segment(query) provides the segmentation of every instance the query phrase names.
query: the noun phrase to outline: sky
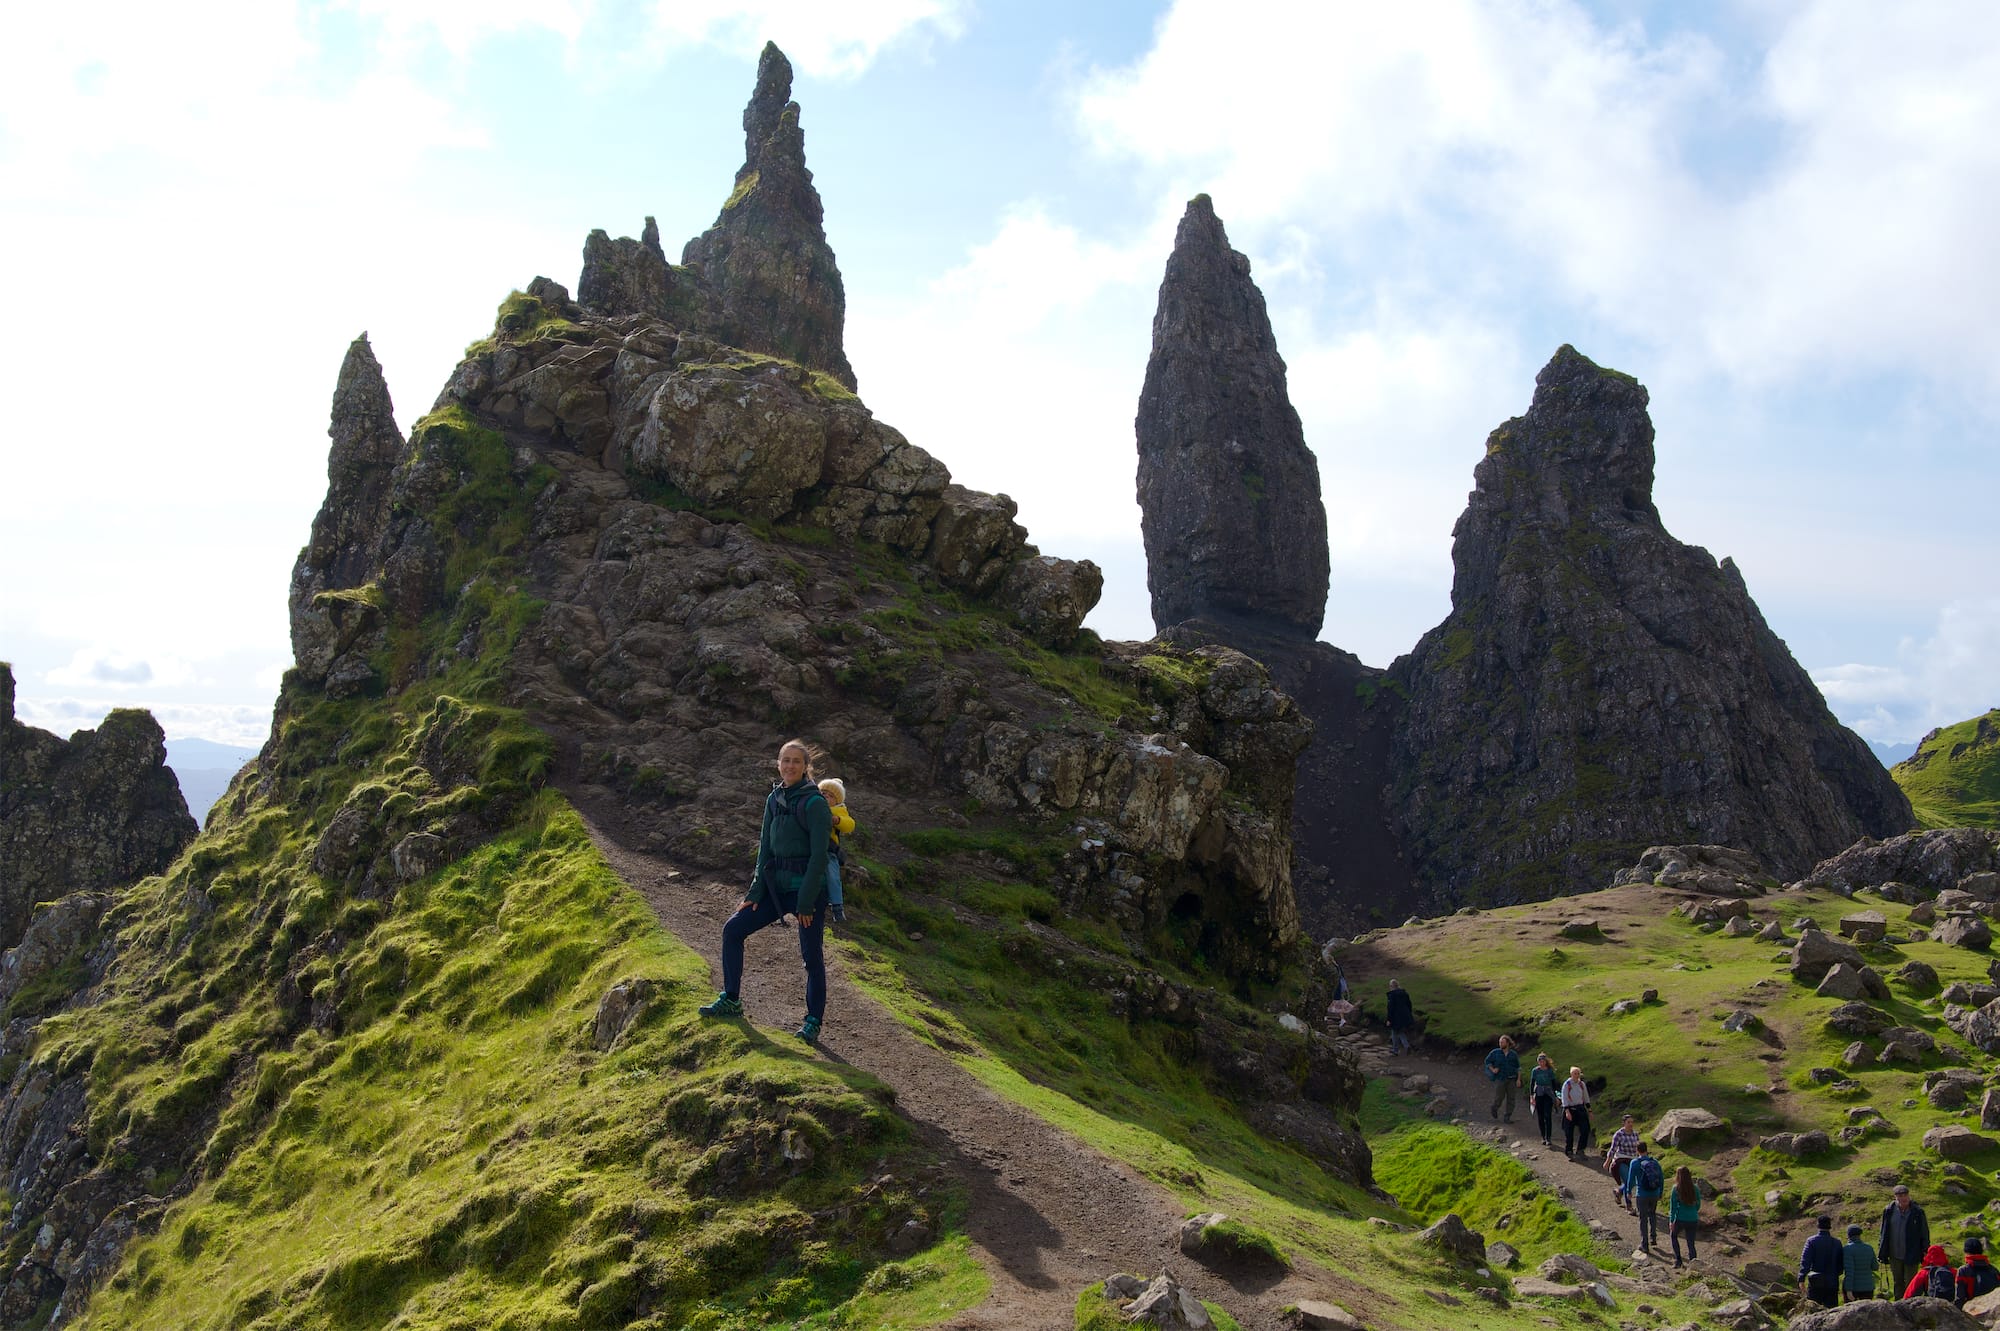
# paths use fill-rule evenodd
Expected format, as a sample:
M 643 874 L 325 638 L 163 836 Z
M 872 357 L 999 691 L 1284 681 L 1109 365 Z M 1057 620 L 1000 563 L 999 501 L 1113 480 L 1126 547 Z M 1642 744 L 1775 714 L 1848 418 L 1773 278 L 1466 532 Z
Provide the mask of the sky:
M 0 656 L 15 664 L 21 719 L 67 734 L 116 706 L 151 706 L 170 735 L 258 744 L 289 652 L 286 581 L 325 490 L 327 405 L 347 342 L 368 332 L 405 426 L 422 414 L 501 299 L 540 273 L 574 287 L 587 231 L 632 235 L 654 214 L 669 251 L 713 221 L 742 156 L 741 115 L 767 37 L 792 57 L 806 143 L 848 295 L 847 348 L 867 404 L 975 488 L 1010 493 L 1043 552 L 1098 560 L 1108 577 L 1092 626 L 1109 638 L 1150 637 L 1132 428 L 1160 275 L 1186 198 L 1207 191 L 1266 296 L 1328 509 L 1333 579 L 1323 638 L 1383 666 L 1449 610 L 1451 534 L 1489 430 L 1527 408 L 1536 371 L 1562 342 L 1647 384 L 1657 431 L 1657 504 L 1671 533 L 1736 560 L 1763 611 L 1848 725 L 1885 744 L 2000 706 L 2000 525 L 1992 519 L 2000 404 L 2000 11 L 1989 3 L 1733 0 L 1704 3 L 1092 3 L 981 0 L 203 0 L 184 6 L 113 2 L 0 10 L 0 241 L 14 261 L 0 343 Z

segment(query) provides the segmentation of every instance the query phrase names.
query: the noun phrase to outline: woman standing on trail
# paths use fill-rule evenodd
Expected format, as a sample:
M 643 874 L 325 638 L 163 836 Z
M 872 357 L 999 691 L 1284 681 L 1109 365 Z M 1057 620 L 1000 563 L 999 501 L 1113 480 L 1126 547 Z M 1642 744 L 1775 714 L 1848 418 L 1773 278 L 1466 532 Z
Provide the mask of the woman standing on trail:
M 1684 1264 L 1681 1250 L 1682 1240 L 1686 1240 L 1686 1260 L 1695 1261 L 1701 1199 L 1699 1189 L 1688 1167 L 1682 1165 L 1676 1171 L 1668 1202 L 1669 1229 L 1675 1269 L 1681 1269 Z
M 782 745 L 777 759 L 778 783 L 768 796 L 764 808 L 757 861 L 749 893 L 724 926 L 722 938 L 723 988 L 715 1000 L 699 1009 L 703 1016 L 719 1018 L 742 1017 L 740 990 L 745 940 L 760 929 L 779 922 L 796 928 L 806 973 L 806 1016 L 796 1035 L 808 1044 L 816 1043 L 821 1030 L 826 994 L 823 937 L 827 903 L 825 896 L 827 850 L 830 838 L 831 812 L 814 779 L 811 755 L 805 742 L 794 738 Z
M 1569 1070 L 1569 1075 L 1560 1088 L 1559 1097 L 1563 1113 L 1565 1140 L 1564 1157 L 1572 1159 L 1580 1158 L 1587 1150 L 1590 1136 L 1589 1093 L 1580 1068 L 1573 1065 Z

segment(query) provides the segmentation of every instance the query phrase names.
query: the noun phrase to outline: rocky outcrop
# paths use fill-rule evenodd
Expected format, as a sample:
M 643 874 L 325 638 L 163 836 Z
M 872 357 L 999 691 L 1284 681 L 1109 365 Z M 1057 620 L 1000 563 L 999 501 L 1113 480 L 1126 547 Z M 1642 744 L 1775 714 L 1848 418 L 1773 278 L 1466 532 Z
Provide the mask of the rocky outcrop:
M 1391 802 L 1420 880 L 1442 902 L 1525 899 L 1592 887 L 1668 830 L 1750 852 L 1781 875 L 1793 875 L 1864 834 L 1889 835 L 1909 826 L 1910 806 L 1862 741 L 1835 721 L 1815 687 L 1764 621 L 1734 565 L 1672 539 L 1653 505 L 1654 437 L 1643 386 L 1563 346 L 1540 373 L 1530 411 L 1492 432 L 1469 505 L 1454 531 L 1453 612 L 1391 670 L 1410 692 L 1393 748 Z
M 164 734 L 150 712 L 122 708 L 109 713 L 95 730 L 78 731 L 67 740 L 19 722 L 15 716 L 15 680 L 10 666 L 0 662 L 0 950 L 20 944 L 36 904 L 127 882 L 163 870 L 195 836 L 198 829 L 165 762 Z
M 1971 878 L 1977 887 L 1984 882 L 1975 876 L 2000 871 L 2000 832 L 1975 827 L 1904 833 L 1879 842 L 1867 838 L 1821 861 L 1803 875 L 1803 882 L 1847 891 L 1896 884 L 1917 888 L 1926 896 L 1961 888 Z
M 1136 420 L 1139 459 L 1137 482 L 1154 622 L 1161 628 L 1203 617 L 1307 643 L 1318 636 L 1330 578 L 1327 533 L 1316 459 L 1306 446 L 1261 293 L 1251 279 L 1248 258 L 1232 249 L 1207 195 L 1189 202 L 1161 285 L 1152 348 Z
M 755 90 L 744 113 L 745 161 L 713 226 L 685 246 L 680 266 L 667 263 L 655 221 L 649 216 L 640 238 L 612 238 L 599 229 L 588 236 L 577 296 L 582 305 L 601 316 L 645 314 L 681 329 L 702 333 L 730 346 L 785 359 L 826 374 L 851 392 L 857 381 L 844 353 L 844 286 L 825 233 L 823 207 L 806 166 L 798 103 L 790 101 L 791 64 L 774 44 L 767 44 L 760 59 Z

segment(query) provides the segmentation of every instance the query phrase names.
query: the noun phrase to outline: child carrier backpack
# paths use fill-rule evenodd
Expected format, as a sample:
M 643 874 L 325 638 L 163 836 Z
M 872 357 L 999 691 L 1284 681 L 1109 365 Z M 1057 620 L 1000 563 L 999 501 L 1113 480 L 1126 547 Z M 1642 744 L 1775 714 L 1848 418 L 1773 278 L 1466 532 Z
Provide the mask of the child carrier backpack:
M 1663 1189 L 1663 1172 L 1659 1163 L 1650 1157 L 1641 1157 L 1634 1165 L 1636 1190 L 1649 1194 L 1659 1194 Z
M 1954 1302 L 1956 1293 L 1956 1274 L 1950 1267 L 1939 1266 L 1929 1268 L 1924 1292 L 1928 1297 L 1939 1298 Z

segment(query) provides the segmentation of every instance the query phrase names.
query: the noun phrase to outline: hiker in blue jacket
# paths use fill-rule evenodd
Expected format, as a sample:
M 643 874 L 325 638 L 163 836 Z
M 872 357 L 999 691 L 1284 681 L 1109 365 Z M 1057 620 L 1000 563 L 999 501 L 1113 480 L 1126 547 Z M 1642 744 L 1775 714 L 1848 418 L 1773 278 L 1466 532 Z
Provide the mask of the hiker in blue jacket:
M 1818 1218 L 1816 1233 L 1808 1239 L 1802 1251 L 1798 1277 L 1802 1294 L 1829 1309 L 1838 1306 L 1840 1284 L 1845 1272 L 1845 1257 L 1842 1244 L 1832 1233 L 1833 1222 L 1831 1216 L 1823 1215 Z
M 805 1018 L 796 1035 L 810 1045 L 817 1042 L 822 1026 L 826 996 L 823 934 L 827 911 L 826 864 L 832 821 L 830 807 L 814 781 L 810 752 L 804 741 L 793 739 L 782 746 L 777 761 L 779 782 L 766 799 L 756 867 L 748 894 L 724 926 L 722 941 L 723 988 L 714 1001 L 698 1009 L 703 1016 L 721 1018 L 743 1016 L 740 992 L 745 939 L 762 928 L 781 922 L 797 929 L 801 955 L 807 972 Z
M 1635 1205 L 1642 1252 L 1652 1252 L 1657 1244 L 1658 1230 L 1658 1206 L 1665 1189 L 1665 1175 L 1661 1164 L 1648 1153 L 1646 1142 L 1641 1141 L 1638 1146 L 1639 1155 L 1627 1164 L 1627 1184 Z
M 1489 1110 L 1489 1117 L 1500 1118 L 1503 1102 L 1505 1111 L 1503 1122 L 1511 1122 L 1515 1101 L 1515 1092 L 1521 1078 L 1520 1060 L 1510 1036 L 1502 1034 L 1496 1048 L 1489 1052 L 1485 1060 L 1485 1073 L 1495 1087 L 1494 1098 Z

